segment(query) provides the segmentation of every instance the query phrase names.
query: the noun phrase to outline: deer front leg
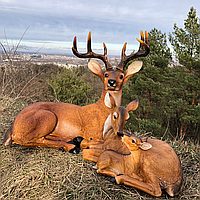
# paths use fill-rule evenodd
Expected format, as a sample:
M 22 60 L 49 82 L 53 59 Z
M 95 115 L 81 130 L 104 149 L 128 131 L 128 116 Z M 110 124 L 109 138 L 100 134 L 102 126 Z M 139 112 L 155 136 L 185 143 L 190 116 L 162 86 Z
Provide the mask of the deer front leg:
M 100 156 L 98 160 L 97 165 L 98 168 L 97 173 L 113 177 L 117 176 L 117 175 L 122 173 L 123 170 L 121 169 L 121 165 L 118 165 L 117 161 L 116 163 L 116 158 L 112 156 L 113 152 L 108 152 L 104 151 Z
M 51 135 L 47 135 L 43 137 L 45 138 L 45 139 L 57 141 L 62 141 L 67 143 L 68 142 L 72 140 L 69 138 L 65 138 L 57 136 Z
M 39 144 L 38 147 L 40 144 L 38 143 L 42 140 L 43 145 L 46 147 L 51 147 L 59 149 L 64 148 L 64 150 L 68 151 L 72 153 L 80 153 L 76 151 L 75 152 L 76 147 L 75 145 L 70 143 L 70 142 L 68 143 L 62 140 L 58 139 L 59 140 L 53 139 L 55 140 L 45 139 L 46 138 L 42 139 L 35 142 Z
M 65 148 L 63 149 L 72 153 L 78 153 L 76 152 L 72 152 L 72 149 L 76 148 L 76 146 L 74 144 L 68 143 L 62 140 L 56 140 L 54 137 L 54 140 L 47 139 L 43 137 L 41 138 L 36 138 L 30 141 L 22 143 L 17 143 L 18 144 L 22 145 L 20 146 L 24 146 L 41 147 L 49 147 L 58 149 L 63 148 Z M 14 142 L 12 143 L 16 143 L 17 142 Z
M 44 140 L 44 143 L 47 145 L 52 145 L 50 144 L 57 141 L 58 143 L 55 144 L 60 145 L 59 150 L 63 150 L 68 151 L 71 153 L 78 154 L 80 152 L 80 148 L 77 147 L 75 143 L 70 139 L 72 138 L 65 138 L 57 136 L 52 135 L 48 135 L 43 138 L 47 140 Z
M 154 183 L 148 183 L 138 180 L 126 175 L 115 176 L 116 182 L 117 184 L 121 184 L 124 183 L 124 185 L 130 186 L 145 192 L 153 196 L 160 197 L 162 193 L 160 186 L 158 181 L 156 179 Z
M 100 155 L 101 155 L 102 151 L 101 149 L 84 149 L 82 152 L 82 158 L 93 162 L 97 162 Z
M 144 179 L 137 175 L 138 174 L 133 173 L 127 176 L 131 177 L 130 178 L 141 181 L 144 181 Z
M 97 173 L 105 175 L 112 177 L 116 177 L 117 176 L 116 172 L 104 169 L 105 170 L 101 170 L 99 169 L 98 168 Z
M 104 140 L 97 139 L 89 140 L 84 139 L 81 141 L 80 148 L 83 149 L 89 149 L 87 148 L 91 149 L 89 148 L 101 149 L 103 145 L 104 141 Z

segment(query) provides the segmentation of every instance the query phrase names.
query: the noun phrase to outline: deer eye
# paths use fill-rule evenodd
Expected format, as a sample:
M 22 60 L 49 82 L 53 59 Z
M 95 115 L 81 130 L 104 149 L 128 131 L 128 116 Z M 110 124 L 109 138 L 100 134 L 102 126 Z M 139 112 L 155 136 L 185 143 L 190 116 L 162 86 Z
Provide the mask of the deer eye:
M 108 74 L 106 72 L 105 77 L 108 77 Z
M 113 114 L 114 119 L 117 119 L 117 113 L 116 112 L 114 113 Z
M 120 75 L 120 79 L 123 79 L 124 76 L 122 75 Z
M 134 139 L 133 138 L 132 143 L 136 143 L 136 140 Z

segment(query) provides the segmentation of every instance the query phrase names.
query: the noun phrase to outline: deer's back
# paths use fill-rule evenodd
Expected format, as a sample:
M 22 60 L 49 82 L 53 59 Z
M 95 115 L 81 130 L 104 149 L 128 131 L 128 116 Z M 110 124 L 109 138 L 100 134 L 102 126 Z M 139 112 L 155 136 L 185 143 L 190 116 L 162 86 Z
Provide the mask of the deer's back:
M 173 183 L 177 181 L 177 179 L 182 178 L 182 171 L 180 161 L 176 153 L 171 146 L 167 144 L 167 143 L 160 140 L 152 139 L 148 139 L 148 141 L 152 146 L 152 148 L 146 151 L 142 151 L 140 164 L 141 162 L 141 168 L 143 169 L 143 173 L 147 175 L 150 174 L 155 176 L 161 180 L 166 182 Z

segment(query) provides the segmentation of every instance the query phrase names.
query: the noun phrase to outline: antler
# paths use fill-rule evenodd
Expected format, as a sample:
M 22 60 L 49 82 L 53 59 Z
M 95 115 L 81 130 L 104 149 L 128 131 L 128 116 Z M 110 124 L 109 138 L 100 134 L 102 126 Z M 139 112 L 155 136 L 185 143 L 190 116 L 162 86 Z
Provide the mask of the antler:
M 74 38 L 72 50 L 74 54 L 75 55 L 80 58 L 97 58 L 103 61 L 105 64 L 107 70 L 111 70 L 113 68 L 109 62 L 108 63 L 107 54 L 107 49 L 105 44 L 103 42 L 104 51 L 104 55 L 94 53 L 92 50 L 91 45 L 91 32 L 89 32 L 87 44 L 87 53 L 79 53 L 77 49 L 76 35 Z
M 140 43 L 140 45 L 139 50 L 135 53 L 128 56 L 126 56 L 125 51 L 126 51 L 126 47 L 127 43 L 124 44 L 122 51 L 121 61 L 117 67 L 117 69 L 122 70 L 120 71 L 124 71 L 123 69 L 124 67 L 129 61 L 139 57 L 144 57 L 148 55 L 150 51 L 149 44 L 148 34 L 146 30 L 145 33 L 145 43 L 144 40 L 144 35 L 142 31 L 140 31 L 141 37 L 141 39 L 136 38 Z M 145 49 L 145 51 L 143 51 L 143 46 Z

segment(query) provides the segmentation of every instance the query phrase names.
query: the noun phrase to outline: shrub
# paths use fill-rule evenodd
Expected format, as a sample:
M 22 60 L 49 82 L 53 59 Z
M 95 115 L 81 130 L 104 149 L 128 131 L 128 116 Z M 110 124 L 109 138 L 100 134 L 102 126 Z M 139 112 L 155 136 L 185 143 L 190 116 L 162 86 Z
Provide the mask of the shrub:
M 90 95 L 92 90 L 92 86 L 87 82 L 85 73 L 81 73 L 82 69 L 80 68 L 75 69 L 75 68 L 68 69 L 64 68 L 63 68 L 59 71 L 58 71 L 56 75 L 52 75 L 51 79 L 52 80 L 48 79 L 49 88 L 52 94 L 57 100 L 62 102 L 75 104 L 78 105 L 85 105 L 92 102 L 91 98 L 90 100 Z

